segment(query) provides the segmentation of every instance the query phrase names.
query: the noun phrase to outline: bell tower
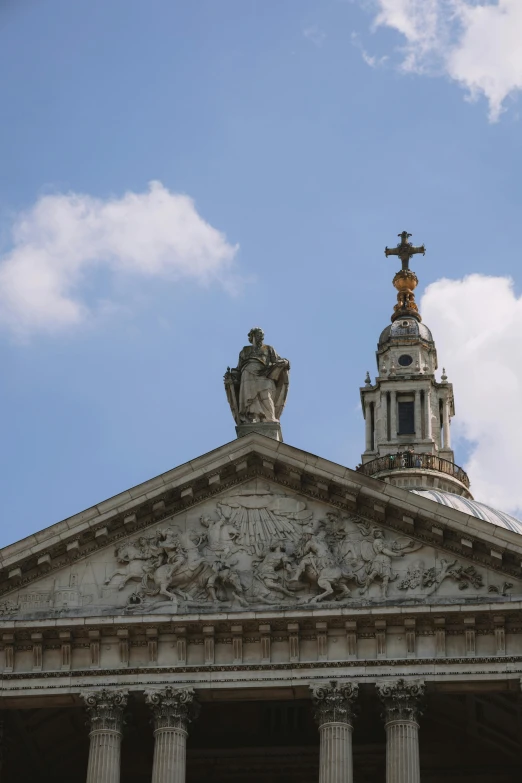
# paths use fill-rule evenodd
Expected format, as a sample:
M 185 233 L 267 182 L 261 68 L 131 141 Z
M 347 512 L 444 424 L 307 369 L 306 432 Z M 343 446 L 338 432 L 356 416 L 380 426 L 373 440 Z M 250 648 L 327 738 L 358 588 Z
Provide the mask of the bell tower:
M 464 470 L 456 465 L 451 445 L 450 422 L 455 413 L 453 387 L 443 370 L 440 382 L 436 380 L 435 373 L 438 367 L 436 347 L 430 329 L 424 325 L 415 300 L 415 289 L 419 280 L 409 266 L 412 256 L 426 252 L 424 245 L 416 247 L 409 242 L 410 234 L 404 230 L 399 236 L 401 240 L 395 248 L 385 248 L 385 256 L 398 256 L 403 266 L 393 277 L 393 284 L 397 291 L 397 301 L 389 324 L 382 332 L 378 342 L 376 356 L 378 373 L 373 384 L 369 372 L 361 391 L 361 398 L 366 427 L 366 446 L 359 471 L 409 489 L 422 489 L 437 488 L 470 498 L 469 479 Z

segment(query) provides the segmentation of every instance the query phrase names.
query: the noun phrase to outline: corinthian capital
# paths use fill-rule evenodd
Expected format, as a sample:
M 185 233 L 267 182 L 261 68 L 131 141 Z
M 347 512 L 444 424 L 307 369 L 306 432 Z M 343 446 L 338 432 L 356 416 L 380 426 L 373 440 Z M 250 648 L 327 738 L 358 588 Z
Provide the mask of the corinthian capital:
M 354 714 L 354 704 L 358 695 L 358 685 L 351 682 L 344 682 L 332 681 L 327 683 L 314 684 L 310 685 L 312 699 L 315 709 L 315 718 L 318 725 L 321 726 L 327 723 L 347 723 L 351 725 Z
M 194 688 L 175 688 L 170 685 L 160 690 L 145 690 L 145 701 L 150 706 L 153 713 L 155 729 L 175 728 L 187 731 L 188 725 L 199 716 L 200 706 L 196 699 Z
M 398 680 L 379 683 L 376 686 L 378 694 L 385 708 L 385 719 L 387 722 L 394 721 L 416 721 L 422 713 L 423 702 L 425 691 L 425 687 L 424 682 L 417 680 L 410 680 L 398 679 Z
M 91 731 L 104 730 L 121 732 L 123 724 L 123 713 L 127 704 L 128 692 L 124 690 L 118 690 L 100 689 L 102 690 L 81 693 L 81 696 L 86 706 L 90 721 Z

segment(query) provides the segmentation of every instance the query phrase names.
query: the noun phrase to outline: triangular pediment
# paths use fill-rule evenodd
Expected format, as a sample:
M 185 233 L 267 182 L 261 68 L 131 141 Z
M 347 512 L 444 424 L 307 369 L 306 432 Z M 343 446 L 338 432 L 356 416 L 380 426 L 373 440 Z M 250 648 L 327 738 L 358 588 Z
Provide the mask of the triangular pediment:
M 522 537 L 512 533 L 284 444 L 253 433 L 9 547 L 2 550 L 2 615 L 10 617 L 136 615 L 155 612 L 180 614 L 271 609 L 300 609 L 314 605 L 328 607 L 497 600 L 507 593 L 521 594 Z

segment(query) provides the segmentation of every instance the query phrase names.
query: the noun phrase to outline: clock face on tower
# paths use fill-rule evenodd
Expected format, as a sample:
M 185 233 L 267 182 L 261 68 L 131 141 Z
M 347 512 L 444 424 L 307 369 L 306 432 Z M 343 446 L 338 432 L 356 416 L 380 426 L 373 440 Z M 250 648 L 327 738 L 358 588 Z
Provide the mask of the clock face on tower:
M 413 361 L 413 359 L 410 355 L 404 354 L 399 357 L 398 361 L 399 365 L 403 366 L 404 367 L 411 365 Z

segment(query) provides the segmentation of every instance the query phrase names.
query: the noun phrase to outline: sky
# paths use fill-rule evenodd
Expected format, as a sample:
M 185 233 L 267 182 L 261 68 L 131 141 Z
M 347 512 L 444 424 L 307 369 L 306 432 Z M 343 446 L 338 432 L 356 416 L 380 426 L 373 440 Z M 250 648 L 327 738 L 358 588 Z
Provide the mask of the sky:
M 251 326 L 262 326 L 268 343 L 291 361 L 291 388 L 282 421 L 284 442 L 354 468 L 365 445 L 359 391 L 368 369 L 375 376 L 375 345 L 393 310 L 395 262 L 382 253 L 404 228 L 428 248 L 426 256 L 415 258 L 421 310 L 436 339 L 439 358 L 455 388 L 456 414 L 452 427 L 457 462 L 469 470 L 475 498 L 522 515 L 522 411 L 522 314 L 519 230 L 521 208 L 522 6 L 518 0 L 119 0 L 0 0 L 0 545 L 8 544 L 236 438 L 221 379 L 228 365 L 233 367 Z

